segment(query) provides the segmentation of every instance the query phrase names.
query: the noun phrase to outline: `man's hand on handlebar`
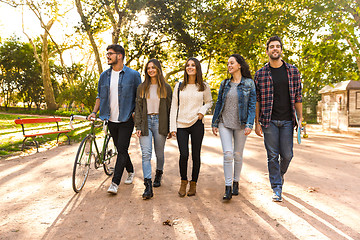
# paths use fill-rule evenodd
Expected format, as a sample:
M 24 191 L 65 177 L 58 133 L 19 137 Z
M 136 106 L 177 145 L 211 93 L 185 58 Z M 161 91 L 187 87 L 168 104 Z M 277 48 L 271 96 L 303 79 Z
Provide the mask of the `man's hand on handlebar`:
M 96 118 L 96 115 L 93 111 L 92 113 L 88 115 L 87 120 L 89 120 L 90 122 L 91 118 Z

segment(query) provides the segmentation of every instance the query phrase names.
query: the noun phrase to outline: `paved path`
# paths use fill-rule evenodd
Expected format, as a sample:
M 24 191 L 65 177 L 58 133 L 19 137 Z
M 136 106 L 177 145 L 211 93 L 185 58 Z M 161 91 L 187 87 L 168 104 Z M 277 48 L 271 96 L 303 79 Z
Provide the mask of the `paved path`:
M 233 198 L 228 204 L 221 201 L 224 190 L 221 147 L 219 138 L 212 135 L 207 124 L 202 153 L 202 163 L 197 196 L 181 198 L 176 195 L 180 181 L 178 170 L 178 152 L 175 139 L 166 142 L 166 161 L 163 185 L 155 191 L 153 200 L 143 201 L 141 196 L 144 189 L 141 168 L 141 155 L 137 138 L 133 137 L 131 143 L 131 155 L 136 171 L 136 177 L 132 185 L 120 184 L 119 195 L 109 196 L 106 192 L 110 182 L 101 169 L 96 170 L 92 169 L 88 182 L 81 193 L 75 195 L 71 187 L 71 174 L 74 157 L 78 144 L 66 145 L 28 156 L 0 161 L 0 239 L 360 239 L 360 206 L 358 198 L 360 194 L 360 138 L 332 133 L 323 133 L 317 129 L 309 130 L 309 138 L 303 140 L 303 144 L 294 146 L 294 158 L 285 179 L 284 194 L 284 203 L 271 203 L 271 191 L 269 185 L 263 140 L 252 133 L 247 140 L 240 186 L 240 195 Z M 162 225 L 168 219 L 171 226 Z

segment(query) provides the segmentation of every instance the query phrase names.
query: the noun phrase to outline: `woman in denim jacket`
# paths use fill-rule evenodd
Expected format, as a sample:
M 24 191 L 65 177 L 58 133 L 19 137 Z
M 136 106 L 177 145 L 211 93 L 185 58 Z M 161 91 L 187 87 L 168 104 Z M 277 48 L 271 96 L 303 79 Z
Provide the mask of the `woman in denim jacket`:
M 219 130 L 223 151 L 224 159 L 225 191 L 224 200 L 230 200 L 233 195 L 238 195 L 240 173 L 242 168 L 243 158 L 243 151 L 246 139 L 252 130 L 255 116 L 256 100 L 256 93 L 254 81 L 252 79 L 249 67 L 243 57 L 238 54 L 234 54 L 229 57 L 227 66 L 232 78 L 222 81 L 219 91 L 212 122 L 212 130 L 216 137 Z
M 142 154 L 142 164 L 145 189 L 143 195 L 143 200 L 153 198 L 151 160 L 152 154 L 152 141 L 154 141 L 154 147 L 156 158 L 156 172 L 153 187 L 160 187 L 164 163 L 164 150 L 166 137 L 170 138 L 169 129 L 169 118 L 172 95 L 172 90 L 169 84 L 166 83 L 163 74 L 160 62 L 156 59 L 150 59 L 145 67 L 145 78 L 144 82 L 140 84 L 137 90 L 135 113 L 135 121 L 136 133 L 139 138 Z

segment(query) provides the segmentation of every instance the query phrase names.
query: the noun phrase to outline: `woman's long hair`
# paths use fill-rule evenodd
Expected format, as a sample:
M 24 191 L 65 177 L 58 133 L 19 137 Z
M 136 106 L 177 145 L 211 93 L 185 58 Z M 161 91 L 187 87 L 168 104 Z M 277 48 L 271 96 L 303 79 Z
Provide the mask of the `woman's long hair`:
M 180 90 L 182 90 L 187 86 L 189 77 L 186 71 L 186 66 L 187 66 L 189 61 L 194 61 L 196 69 L 196 76 L 195 83 L 198 87 L 198 91 L 203 91 L 205 90 L 205 86 L 204 81 L 202 75 L 201 65 L 199 60 L 193 57 L 190 57 L 187 61 L 185 65 L 184 74 L 184 80 L 180 87 Z
M 151 83 L 151 78 L 149 75 L 147 70 L 149 63 L 153 63 L 155 65 L 157 72 L 157 77 L 156 75 L 158 88 L 157 91 L 157 95 L 161 98 L 166 98 L 167 96 L 166 86 L 165 79 L 163 75 L 162 68 L 160 62 L 156 59 L 150 59 L 145 66 L 145 79 L 143 83 L 139 86 L 140 88 L 140 97 L 144 98 L 144 97 L 148 98 L 150 97 L 149 90 Z
M 252 79 L 251 73 L 249 67 L 249 66 L 246 62 L 244 58 L 239 54 L 233 54 L 228 58 L 233 57 L 237 60 L 236 61 L 241 65 L 241 75 L 244 77 Z

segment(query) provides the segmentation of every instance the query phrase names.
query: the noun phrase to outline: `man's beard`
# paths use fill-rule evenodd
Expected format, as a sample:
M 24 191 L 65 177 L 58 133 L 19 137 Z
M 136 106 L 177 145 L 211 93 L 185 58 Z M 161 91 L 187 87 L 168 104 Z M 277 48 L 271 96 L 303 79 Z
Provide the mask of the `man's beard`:
M 118 63 L 118 59 L 116 59 L 111 63 L 109 63 L 107 64 L 112 66 L 117 64 Z
M 277 60 L 280 59 L 281 55 L 280 52 L 276 57 L 272 54 L 270 54 L 270 58 L 273 60 Z

